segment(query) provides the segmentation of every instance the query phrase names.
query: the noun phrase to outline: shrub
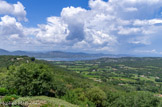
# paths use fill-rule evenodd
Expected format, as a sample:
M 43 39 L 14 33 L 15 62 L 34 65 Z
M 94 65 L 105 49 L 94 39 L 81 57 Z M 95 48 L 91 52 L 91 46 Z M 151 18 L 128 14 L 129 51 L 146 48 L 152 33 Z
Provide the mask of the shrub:
M 3 96 L 7 94 L 8 94 L 8 90 L 5 88 L 0 88 L 0 95 Z
M 9 95 L 11 96 L 6 96 L 1 99 L 1 101 L 5 103 L 12 102 L 20 97 L 16 96 L 18 95 Z

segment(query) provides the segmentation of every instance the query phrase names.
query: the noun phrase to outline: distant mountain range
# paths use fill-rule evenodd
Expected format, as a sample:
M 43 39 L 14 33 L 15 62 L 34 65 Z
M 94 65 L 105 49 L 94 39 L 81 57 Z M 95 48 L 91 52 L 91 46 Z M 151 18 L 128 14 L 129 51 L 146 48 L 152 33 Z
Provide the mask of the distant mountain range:
M 13 51 L 13 52 L 2 49 L 0 49 L 0 55 L 12 55 L 25 56 L 23 55 L 27 56 L 39 58 L 85 58 L 94 57 L 98 58 L 105 57 L 114 57 L 112 58 L 117 57 L 129 57 L 130 55 L 119 54 L 119 55 L 108 54 L 104 54 L 100 53 L 101 54 L 96 54 L 80 53 L 66 52 L 58 51 L 42 52 L 35 52 L 19 51 Z

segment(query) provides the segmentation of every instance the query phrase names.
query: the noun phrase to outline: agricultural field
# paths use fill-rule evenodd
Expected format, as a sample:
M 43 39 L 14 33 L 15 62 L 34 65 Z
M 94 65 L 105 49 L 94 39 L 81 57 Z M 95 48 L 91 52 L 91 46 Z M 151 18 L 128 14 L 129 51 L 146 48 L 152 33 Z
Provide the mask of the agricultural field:
M 150 58 L 152 57 L 140 58 L 127 57 L 123 58 L 102 58 L 97 60 L 83 61 L 73 61 L 68 62 L 62 61 L 51 62 L 54 64 L 58 66 L 62 67 L 80 74 L 87 78 L 94 80 L 94 81 L 103 82 L 107 84 L 111 84 L 117 86 L 122 89 L 128 91 L 149 91 L 155 93 L 162 93 L 162 58 Z

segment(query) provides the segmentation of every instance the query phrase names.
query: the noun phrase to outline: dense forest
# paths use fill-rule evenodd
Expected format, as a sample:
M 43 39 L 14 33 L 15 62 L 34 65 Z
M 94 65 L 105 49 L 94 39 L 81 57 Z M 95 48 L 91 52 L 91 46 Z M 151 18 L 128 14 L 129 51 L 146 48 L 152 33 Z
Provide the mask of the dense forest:
M 36 60 L 34 57 L 20 56 L 0 56 L 0 107 L 162 107 L 162 98 L 161 100 L 162 93 L 162 58 L 104 58 L 96 60 L 82 61 L 73 61 L 68 62 L 60 61 L 49 62 L 40 60 Z

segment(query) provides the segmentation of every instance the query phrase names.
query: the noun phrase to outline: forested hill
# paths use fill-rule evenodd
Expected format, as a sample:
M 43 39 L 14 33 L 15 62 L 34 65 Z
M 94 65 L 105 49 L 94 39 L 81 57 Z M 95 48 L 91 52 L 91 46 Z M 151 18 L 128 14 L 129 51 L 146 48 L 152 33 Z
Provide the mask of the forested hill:
M 1 69 L 3 67 L 8 67 L 12 65 L 19 65 L 23 63 L 29 63 L 36 60 L 35 59 L 35 58 L 32 57 L 32 58 L 25 56 L 0 56 L 0 65 Z
M 105 67 L 106 62 L 103 62 L 109 60 L 102 59 L 91 61 L 66 62 L 49 62 L 37 60 L 33 57 L 32 58 L 25 56 L 0 56 L 0 106 L 6 106 L 3 104 L 8 104 L 8 106 L 12 106 L 21 107 L 27 107 L 25 106 L 34 107 L 38 106 L 41 107 L 100 107 L 128 107 L 132 106 L 141 107 L 141 106 L 146 107 L 161 107 L 161 100 L 159 96 L 162 93 L 154 93 L 150 91 L 130 90 L 129 91 L 124 89 L 124 85 L 113 84 L 114 79 L 106 77 L 112 81 L 96 81 L 92 77 L 94 76 L 89 76 L 89 71 L 85 71 L 87 66 L 95 68 L 89 70 L 91 71 L 95 69 L 100 75 L 95 74 L 98 79 L 104 75 L 103 69 L 99 69 L 99 72 L 96 67 L 100 67 L 96 64 L 101 64 L 101 67 Z M 74 67 L 78 68 L 83 64 L 80 74 Z M 130 84 L 136 84 L 136 81 L 131 81 Z M 114 61 L 116 59 L 110 59 Z

